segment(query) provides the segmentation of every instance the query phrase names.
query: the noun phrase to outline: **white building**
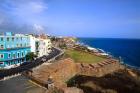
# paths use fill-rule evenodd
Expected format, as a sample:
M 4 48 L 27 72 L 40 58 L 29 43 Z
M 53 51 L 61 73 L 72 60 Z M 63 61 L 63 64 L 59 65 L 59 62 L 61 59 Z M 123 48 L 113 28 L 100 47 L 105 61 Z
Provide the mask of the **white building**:
M 41 36 L 37 37 L 31 35 L 30 38 L 31 52 L 35 52 L 33 53 L 37 54 L 38 57 L 40 57 L 44 55 L 48 55 L 51 51 L 51 47 L 52 47 L 50 39 L 45 36 L 45 38 Z
M 32 52 L 36 53 L 36 40 L 35 36 L 29 35 L 30 39 L 31 52 Z
M 36 47 L 37 53 L 39 58 L 40 57 L 44 55 L 48 55 L 51 51 L 51 43 L 49 39 L 45 39 L 39 38 L 37 40 L 37 45 L 35 45 L 39 47 Z
M 5 33 L 0 33 L 0 68 L 9 68 L 18 66 L 23 63 L 27 61 L 26 59 L 26 55 L 31 52 L 34 52 L 39 57 L 43 56 L 44 55 L 48 55 L 51 51 L 51 42 L 49 38 L 48 39 L 46 35 L 41 35 L 43 36 L 36 37 L 32 35 L 18 34 L 14 34 L 11 32 L 7 32 Z

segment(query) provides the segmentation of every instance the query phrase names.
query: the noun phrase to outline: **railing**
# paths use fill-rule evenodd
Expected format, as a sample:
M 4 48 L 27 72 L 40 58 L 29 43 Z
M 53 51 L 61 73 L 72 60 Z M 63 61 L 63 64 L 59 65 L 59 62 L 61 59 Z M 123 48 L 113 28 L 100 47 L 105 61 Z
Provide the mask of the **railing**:
M 32 46 L 21 46 L 23 47 L 19 47 L 7 48 L 0 48 L 0 50 L 8 50 L 19 49 L 30 48 Z
M 44 64 L 44 61 L 42 61 L 42 58 L 45 58 L 47 60 L 45 62 L 51 61 L 50 60 L 52 61 L 59 58 L 59 57 L 63 55 L 64 52 L 58 49 L 54 48 L 53 47 L 53 52 L 52 52 L 47 56 L 45 56 L 38 58 L 34 61 L 33 61 L 26 65 L 21 66 L 14 68 L 8 69 L 0 70 L 0 79 L 4 79 L 2 78 L 13 75 L 18 74 L 25 71 L 30 70 L 35 67 L 36 67 L 42 64 L 43 62 Z M 50 59 L 54 59 L 52 60 Z
M 12 58 L 8 60 L 3 60 L 5 59 L 0 60 L 0 62 L 4 62 L 2 61 L 6 62 L 15 60 L 24 59 L 26 57 L 21 57 L 19 58 Z

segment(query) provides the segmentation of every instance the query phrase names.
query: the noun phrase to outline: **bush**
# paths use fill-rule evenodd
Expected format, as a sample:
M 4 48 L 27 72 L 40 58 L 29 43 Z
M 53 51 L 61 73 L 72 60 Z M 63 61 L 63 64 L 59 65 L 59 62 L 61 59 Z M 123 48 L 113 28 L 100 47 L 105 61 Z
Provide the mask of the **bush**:
M 36 57 L 37 59 L 37 55 L 36 55 L 32 52 L 31 52 L 26 55 L 26 59 L 27 61 L 31 61 L 35 60 Z

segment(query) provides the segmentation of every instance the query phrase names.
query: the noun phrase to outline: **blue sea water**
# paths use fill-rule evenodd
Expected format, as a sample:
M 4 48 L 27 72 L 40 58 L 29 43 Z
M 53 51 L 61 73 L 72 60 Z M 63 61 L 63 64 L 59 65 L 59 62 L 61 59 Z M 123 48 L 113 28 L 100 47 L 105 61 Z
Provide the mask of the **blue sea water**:
M 103 49 L 105 51 L 109 53 L 115 57 L 119 58 L 120 57 L 121 57 L 124 63 L 132 66 L 140 68 L 140 39 L 119 39 L 103 38 L 79 38 L 79 41 L 83 43 L 92 47 Z

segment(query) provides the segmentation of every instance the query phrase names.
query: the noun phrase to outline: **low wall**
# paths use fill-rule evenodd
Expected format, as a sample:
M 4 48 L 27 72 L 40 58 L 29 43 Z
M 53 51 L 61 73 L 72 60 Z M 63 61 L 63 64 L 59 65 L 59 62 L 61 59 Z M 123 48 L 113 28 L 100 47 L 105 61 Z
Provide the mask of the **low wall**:
M 76 75 L 83 75 L 99 77 L 103 76 L 109 73 L 111 73 L 120 69 L 121 69 L 125 68 L 116 60 L 112 59 L 108 59 L 102 62 L 95 64 L 78 63 L 75 63 L 72 59 L 68 58 L 66 59 L 60 60 L 54 63 L 49 65 L 45 65 L 45 64 L 38 68 L 34 69 L 32 75 L 28 75 L 31 79 L 41 85 L 45 86 L 45 83 L 51 75 L 52 79 L 53 78 L 55 86 L 57 87 L 61 87 L 62 89 L 62 87 L 66 88 L 67 87 L 66 82 L 67 81 Z
M 42 87 L 46 87 L 47 86 L 44 82 L 40 80 L 35 78 L 35 77 L 30 74 L 29 75 L 26 71 L 21 74 L 23 75 L 30 79 L 36 83 L 42 86 Z
M 34 69 L 33 68 L 33 72 L 32 75 L 27 75 L 30 76 L 32 78 L 37 79 L 34 81 L 40 81 L 46 83 L 44 82 L 48 82 L 47 81 L 50 76 L 53 78 L 55 86 L 57 87 L 58 86 L 65 87 L 67 86 L 65 82 L 71 78 L 72 77 L 76 75 L 77 73 L 77 67 L 74 61 L 73 60 L 68 58 L 68 59 L 61 60 L 57 62 L 55 62 L 52 64 L 48 65 L 44 64 L 38 68 Z
M 124 69 L 124 66 L 122 65 L 117 61 L 113 61 L 109 63 L 109 60 L 108 63 L 104 64 L 102 62 L 98 64 L 99 63 L 95 64 L 83 64 L 79 63 L 77 64 L 78 72 L 79 75 L 84 75 L 91 76 L 100 77 L 105 75 L 109 73 L 111 73 L 120 69 Z

